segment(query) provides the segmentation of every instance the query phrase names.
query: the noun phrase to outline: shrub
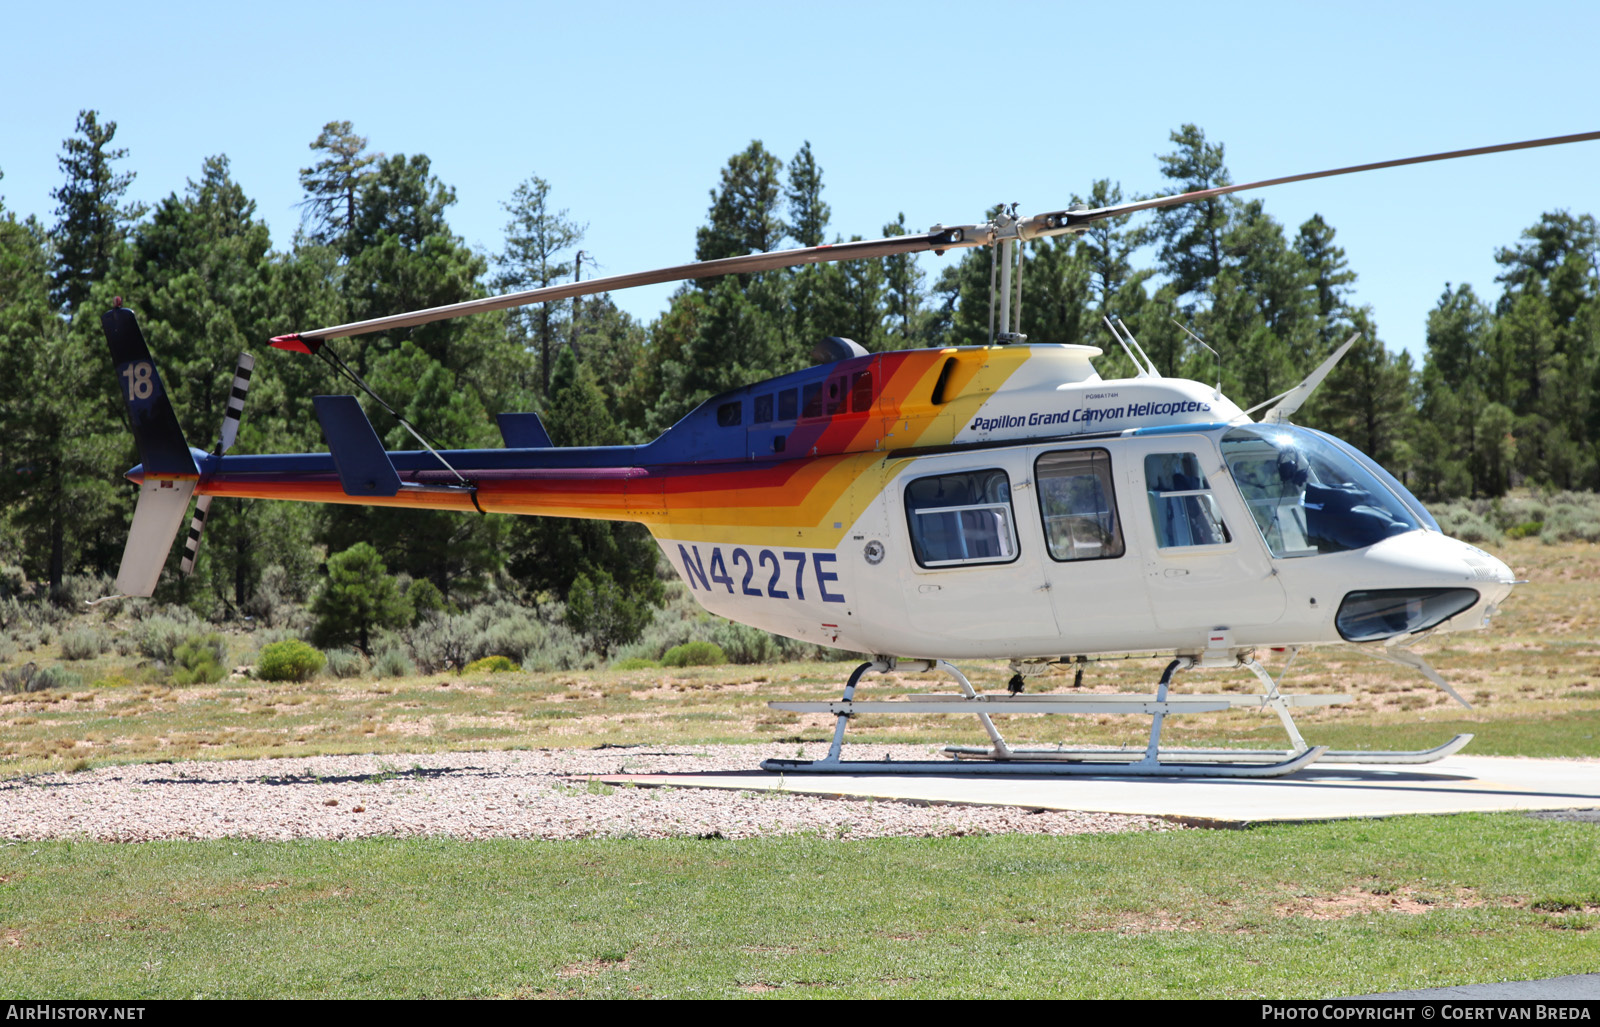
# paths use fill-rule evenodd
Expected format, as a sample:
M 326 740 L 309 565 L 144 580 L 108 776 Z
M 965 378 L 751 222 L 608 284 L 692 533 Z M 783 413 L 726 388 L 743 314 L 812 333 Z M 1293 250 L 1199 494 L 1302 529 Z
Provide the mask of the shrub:
M 79 612 L 88 601 L 116 594 L 115 582 L 110 576 L 101 574 L 65 575 L 60 584 L 51 589 L 50 596 L 52 602 L 65 611 Z
M 740 664 L 764 664 L 782 661 L 784 657 L 780 637 L 754 627 L 717 618 L 710 626 L 708 640 L 721 647 L 729 662 Z
M 226 656 L 226 644 L 220 634 L 214 632 L 205 634 L 193 634 L 179 646 L 174 655 L 177 668 L 173 675 L 173 682 L 180 685 L 202 683 L 215 683 L 221 680 L 227 673 L 224 663 Z
M 561 621 L 559 604 L 550 604 L 557 618 L 552 623 L 513 603 L 504 601 L 481 605 L 468 612 L 451 616 L 436 612 L 426 615 L 404 636 L 384 634 L 375 645 L 376 650 L 404 647 L 420 669 L 429 674 L 448 666 L 463 667 L 474 660 L 497 655 L 504 656 L 530 671 L 568 670 L 585 664 L 585 656 L 574 632 Z
M 264 680 L 275 681 L 307 681 L 325 665 L 325 659 L 323 653 L 305 642 L 298 640 L 287 640 L 270 644 L 262 648 L 256 668 L 256 676 Z
M 727 657 L 721 647 L 714 643 L 702 641 L 692 641 L 669 649 L 662 657 L 662 665 L 670 667 L 706 666 L 721 665 L 727 663 Z
M 20 625 L 25 618 L 26 614 L 25 608 L 20 600 L 12 596 L 0 597 L 0 629 L 8 629 L 15 625 Z
M 12 564 L 0 565 L 0 596 L 13 596 L 31 590 L 24 571 L 20 566 Z
M 518 664 L 502 654 L 482 658 L 471 662 L 464 669 L 464 673 L 497 673 L 517 671 L 521 669 Z
M 587 638 L 590 644 L 604 658 L 614 649 L 636 639 L 653 618 L 654 611 L 648 597 L 634 594 L 621 586 L 604 570 L 596 570 L 592 576 L 581 573 L 574 579 L 567 595 L 567 623 L 573 630 Z
M 62 635 L 60 639 L 62 658 L 71 661 L 87 660 L 97 658 L 108 647 L 109 641 L 99 630 L 91 627 L 71 630 Z
M 169 607 L 168 613 L 150 617 L 135 629 L 136 645 L 143 655 L 170 664 L 175 660 L 177 649 L 195 635 L 199 634 L 198 619 L 184 607 Z
M 452 605 L 447 603 L 441 591 L 430 580 L 421 579 L 413 582 L 404 592 L 405 597 L 410 603 L 413 609 L 413 623 L 419 621 L 427 614 L 431 612 L 450 614 L 457 612 Z
M 372 673 L 378 677 L 406 677 L 415 673 L 416 667 L 400 648 L 389 648 L 382 651 L 372 663 Z
M 81 676 L 60 666 L 48 666 L 38 670 L 26 684 L 25 690 L 29 692 L 37 692 L 49 689 L 72 689 L 80 687 L 82 683 Z
M 0 692 L 37 692 L 49 689 L 71 689 L 82 685 L 82 677 L 59 666 L 38 667 L 33 661 L 0 674 Z
M 611 666 L 613 670 L 628 671 L 660 668 L 661 664 L 658 661 L 641 657 L 630 657 L 614 662 Z
M 287 570 L 281 564 L 272 564 L 265 568 L 251 595 L 241 609 L 246 616 L 253 618 L 258 625 L 269 628 L 305 627 L 310 625 L 310 615 L 299 602 L 304 597 L 299 595 Z
M 438 612 L 432 612 L 419 619 L 406 638 L 405 644 L 410 653 L 411 660 L 426 673 L 435 673 L 448 668 L 461 668 L 469 661 L 473 631 L 469 617 L 451 617 Z
M 1437 511 L 1436 519 L 1444 533 L 1468 542 L 1495 544 L 1503 541 L 1503 532 L 1481 513 L 1461 504 L 1453 504 Z
M 7 693 L 14 693 L 28 690 L 27 686 L 38 669 L 36 663 L 30 662 L 0 673 L 0 692 Z
M 340 679 L 347 679 L 359 676 L 364 668 L 364 661 L 361 655 L 352 649 L 341 648 L 326 651 L 327 671 L 334 677 Z

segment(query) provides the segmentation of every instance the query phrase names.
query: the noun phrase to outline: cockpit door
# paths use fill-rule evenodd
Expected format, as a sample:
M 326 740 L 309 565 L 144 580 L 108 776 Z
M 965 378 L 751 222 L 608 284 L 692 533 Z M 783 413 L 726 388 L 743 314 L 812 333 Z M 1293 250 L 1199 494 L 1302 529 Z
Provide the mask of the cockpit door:
M 1238 628 L 1275 622 L 1285 612 L 1286 596 L 1252 519 L 1238 495 L 1211 437 L 1175 434 L 1128 440 L 1123 470 L 1131 494 L 1143 497 L 1125 511 L 1127 529 L 1138 537 L 1149 601 L 1157 626 L 1166 629 Z

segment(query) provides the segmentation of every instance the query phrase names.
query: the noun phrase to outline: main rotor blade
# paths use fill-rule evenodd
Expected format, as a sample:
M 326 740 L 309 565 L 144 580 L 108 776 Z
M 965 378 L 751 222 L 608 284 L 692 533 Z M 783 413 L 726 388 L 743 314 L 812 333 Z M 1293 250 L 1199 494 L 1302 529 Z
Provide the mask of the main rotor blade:
M 271 344 L 279 348 L 311 351 L 326 340 L 419 325 L 453 317 L 501 310 L 543 301 L 553 301 L 645 285 L 765 271 L 806 264 L 870 258 L 982 245 L 989 241 L 988 236 L 966 238 L 961 228 L 936 232 L 759 253 L 680 265 L 656 270 L 597 278 L 469 301 L 272 338 Z
M 540 288 L 276 337 L 270 343 L 279 348 L 313 353 L 326 340 L 414 326 L 464 315 L 502 310 L 534 303 L 565 299 L 646 285 L 764 271 L 803 265 L 988 245 L 1005 232 L 1007 237 L 1031 239 L 1081 231 L 1094 222 L 1142 211 L 1207 200 L 1238 192 L 1303 181 L 1421 163 L 1600 139 L 1600 131 L 1473 148 L 1288 176 L 1130 202 L 1089 210 L 1068 209 L 1034 215 L 1020 221 L 942 228 L 920 234 L 750 254 Z
M 1600 131 L 1596 131 L 1527 141 L 1466 149 L 1281 177 L 1129 202 L 1091 210 L 1065 210 L 1032 216 L 1023 222 L 1023 226 L 1038 225 L 1038 231 L 1023 230 L 1026 235 L 1054 235 L 1072 231 L 1097 221 L 1141 211 L 1201 201 L 1238 192 L 1303 181 L 1421 163 L 1600 139 Z

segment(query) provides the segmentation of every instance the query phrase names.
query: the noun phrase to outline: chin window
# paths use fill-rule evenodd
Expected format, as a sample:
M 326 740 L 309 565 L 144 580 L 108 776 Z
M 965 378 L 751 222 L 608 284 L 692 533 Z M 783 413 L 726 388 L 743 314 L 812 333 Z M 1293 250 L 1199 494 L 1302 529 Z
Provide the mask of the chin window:
M 1478 602 L 1480 593 L 1471 589 L 1396 589 L 1357 591 L 1346 594 L 1336 617 L 1336 625 L 1341 637 L 1350 642 L 1375 641 L 1427 630 L 1470 608 Z

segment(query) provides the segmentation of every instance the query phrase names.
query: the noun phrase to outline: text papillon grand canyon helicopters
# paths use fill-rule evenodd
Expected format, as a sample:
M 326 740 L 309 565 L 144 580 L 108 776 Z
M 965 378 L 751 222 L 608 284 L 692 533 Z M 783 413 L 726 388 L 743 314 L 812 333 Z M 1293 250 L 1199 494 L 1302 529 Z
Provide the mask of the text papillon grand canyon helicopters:
M 1208 384 L 1162 376 L 1126 329 L 1107 323 L 1139 372 L 1132 378 L 1103 381 L 1092 366 L 1099 348 L 1025 339 L 1010 332 L 1012 248 L 1020 241 L 1078 232 L 1103 219 L 1282 183 L 1499 151 L 1599 139 L 1597 132 L 1377 163 L 1089 209 L 1077 208 L 877 240 L 762 253 L 573 283 L 278 337 L 271 344 L 336 361 L 327 340 L 640 285 L 827 262 L 981 246 L 997 248 L 999 326 L 992 346 L 869 353 L 845 338 L 823 339 L 809 368 L 712 397 L 647 445 L 585 448 L 553 447 L 536 413 L 499 414 L 505 449 L 387 452 L 354 396 L 316 396 L 313 404 L 331 453 L 229 456 L 253 360 L 243 356 L 219 447 L 212 454 L 188 447 L 132 312 L 118 306 L 102 319 L 143 462 L 127 474 L 142 488 L 117 583 L 123 595 L 150 595 L 195 494 L 187 571 L 213 495 L 635 521 L 646 526 L 694 597 L 711 612 L 787 636 L 869 654 L 836 702 L 774 702 L 777 708 L 837 716 L 833 744 L 823 761 L 769 760 L 763 767 L 784 771 L 1279 776 L 1316 762 L 1426 763 L 1458 750 L 1471 735 L 1419 752 L 1336 752 L 1304 743 L 1289 710 L 1350 700 L 1347 695 L 1286 695 L 1253 655 L 1257 649 L 1346 644 L 1416 670 L 1467 705 L 1410 646 L 1426 635 L 1484 627 L 1516 583 L 1504 562 L 1446 534 L 1405 486 L 1348 443 L 1287 421 L 1348 348 L 1349 341 L 1292 391 L 1245 412 Z M 879 763 L 841 760 L 841 740 L 851 715 L 897 711 L 977 714 L 993 746 L 946 750 L 957 760 Z M 1012 750 L 994 726 L 992 714 L 1138 713 L 1152 717 L 1149 745 L 1138 749 Z M 1165 716 L 1241 707 L 1273 709 L 1292 743 L 1280 751 L 1161 749 Z M 1068 662 L 1125 654 L 1171 655 L 1154 694 L 1022 694 L 1023 676 Z M 951 672 L 962 692 L 877 702 L 853 699 L 863 674 L 897 667 Z M 1191 667 L 1251 669 L 1265 686 L 1262 694 L 1171 695 L 1173 675 Z M 1008 658 L 1017 674 L 1008 695 L 978 694 L 948 659 Z

